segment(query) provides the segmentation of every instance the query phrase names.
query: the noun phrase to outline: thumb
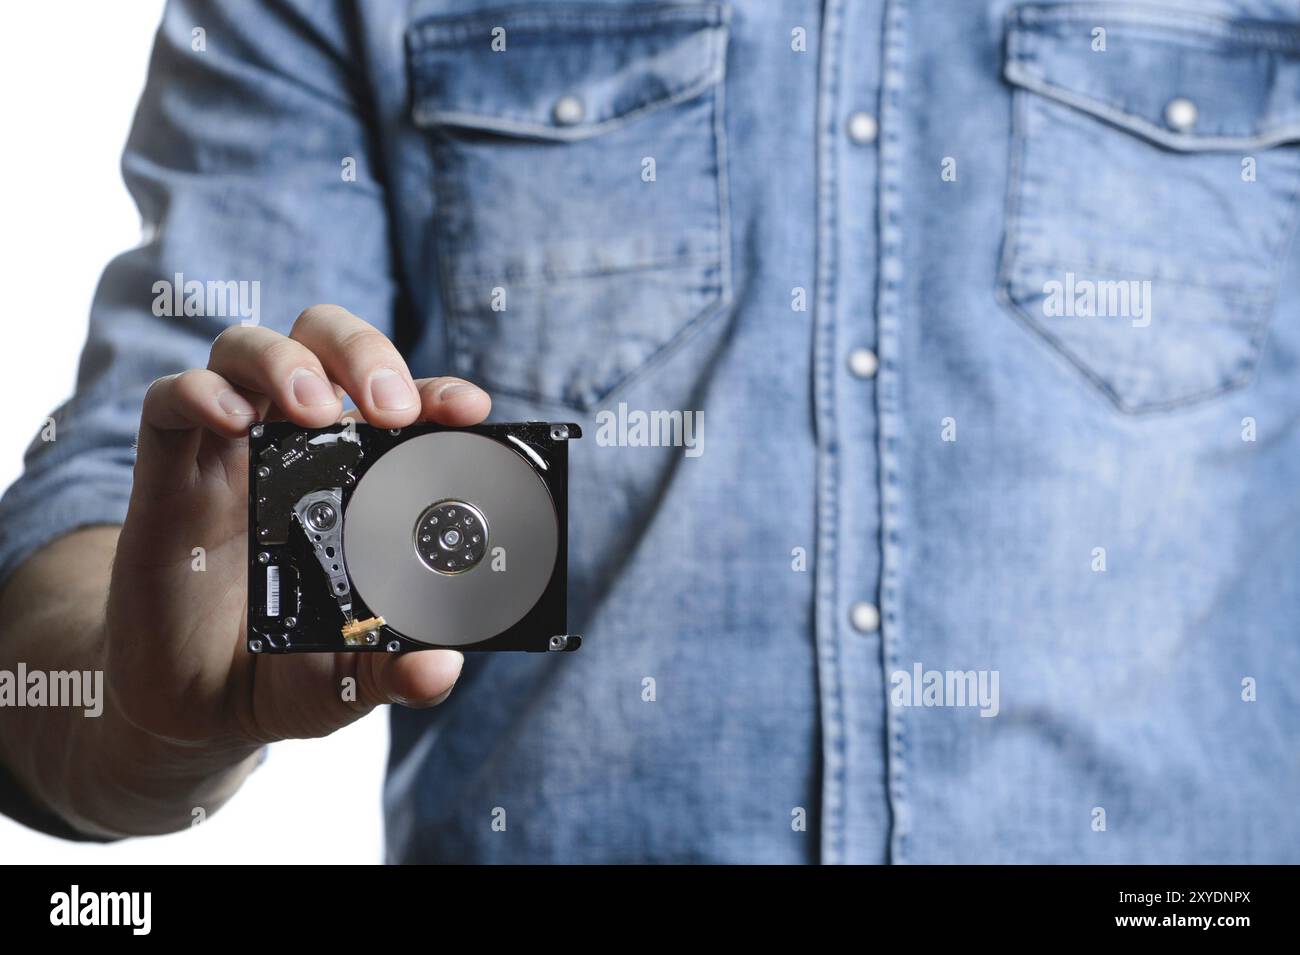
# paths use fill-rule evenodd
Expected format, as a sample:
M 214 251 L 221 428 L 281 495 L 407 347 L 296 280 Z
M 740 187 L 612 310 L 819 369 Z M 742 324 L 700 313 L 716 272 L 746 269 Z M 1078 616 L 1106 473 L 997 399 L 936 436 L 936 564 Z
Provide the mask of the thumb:
M 464 657 L 458 650 L 435 649 L 400 654 L 362 653 L 348 655 L 355 659 L 358 689 L 358 704 L 369 710 L 378 705 L 394 703 L 414 708 L 427 708 L 443 702 L 449 695 L 463 668 Z

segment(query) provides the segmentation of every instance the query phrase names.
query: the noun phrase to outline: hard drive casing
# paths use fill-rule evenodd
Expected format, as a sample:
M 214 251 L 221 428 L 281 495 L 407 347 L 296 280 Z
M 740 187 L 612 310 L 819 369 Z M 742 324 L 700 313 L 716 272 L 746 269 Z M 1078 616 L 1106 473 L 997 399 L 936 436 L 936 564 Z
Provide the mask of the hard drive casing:
M 262 422 L 252 427 L 249 439 L 249 551 L 247 647 L 257 653 L 356 651 L 396 652 L 444 646 L 412 639 L 385 624 L 373 628 L 356 641 L 345 640 L 341 628 L 347 619 L 332 591 L 329 577 L 293 507 L 310 492 L 338 488 L 342 496 L 340 518 L 344 521 L 353 490 L 369 468 L 388 451 L 414 438 L 444 430 L 485 436 L 510 448 L 542 479 L 553 503 L 558 531 L 558 545 L 552 574 L 540 598 L 516 623 L 490 639 L 451 647 L 463 651 L 549 651 L 578 649 L 582 638 L 567 632 L 567 486 L 568 440 L 582 436 L 578 424 L 531 422 L 451 428 L 426 423 L 392 430 L 361 424 L 308 429 L 286 422 Z M 351 593 L 351 616 L 358 622 L 381 616 L 384 608 L 369 607 L 354 586 Z M 346 553 L 342 553 L 341 569 L 346 572 Z M 394 553 L 394 561 L 407 556 Z

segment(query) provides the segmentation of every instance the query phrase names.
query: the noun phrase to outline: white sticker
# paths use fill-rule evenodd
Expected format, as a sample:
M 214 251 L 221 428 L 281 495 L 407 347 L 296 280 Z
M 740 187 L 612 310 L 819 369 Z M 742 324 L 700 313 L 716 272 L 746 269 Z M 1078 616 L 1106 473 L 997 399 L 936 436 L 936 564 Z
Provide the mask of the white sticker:
M 268 617 L 278 617 L 280 613 L 280 568 L 274 564 L 266 568 L 266 612 Z

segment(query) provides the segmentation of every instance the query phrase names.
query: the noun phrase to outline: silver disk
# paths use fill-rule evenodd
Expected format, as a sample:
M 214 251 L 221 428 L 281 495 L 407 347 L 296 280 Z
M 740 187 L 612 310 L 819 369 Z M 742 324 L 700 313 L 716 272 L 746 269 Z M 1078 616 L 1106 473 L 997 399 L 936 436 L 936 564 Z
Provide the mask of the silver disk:
M 470 433 L 449 431 L 422 435 L 403 442 L 379 458 L 362 476 L 344 513 L 343 551 L 352 586 L 370 610 L 399 632 L 418 642 L 451 646 L 469 645 L 497 635 L 524 616 L 537 602 L 550 580 L 558 552 L 557 516 L 545 482 L 519 454 L 494 439 Z M 436 505 L 448 501 L 465 502 L 478 511 L 487 527 L 486 554 L 469 569 L 452 574 L 435 572 L 417 552 L 417 531 Z

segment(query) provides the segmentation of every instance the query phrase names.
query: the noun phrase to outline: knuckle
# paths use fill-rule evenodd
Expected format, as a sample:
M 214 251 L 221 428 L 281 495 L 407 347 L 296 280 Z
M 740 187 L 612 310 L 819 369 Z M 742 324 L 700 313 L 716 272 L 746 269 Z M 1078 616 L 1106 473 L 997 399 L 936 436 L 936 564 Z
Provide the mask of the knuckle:
M 314 325 L 327 323 L 337 319 L 338 315 L 342 310 L 338 306 L 330 304 L 314 304 L 303 310 L 297 317 L 292 326 L 290 334 L 294 335 Z
M 278 337 L 276 340 L 269 342 L 261 354 L 260 359 L 263 366 L 267 371 L 272 371 L 292 365 L 298 365 L 304 363 L 306 349 L 299 344 L 283 337 Z
M 173 377 L 173 391 L 177 396 L 185 398 L 191 397 L 200 391 L 208 380 L 208 374 L 198 369 L 189 369 Z
M 154 404 L 165 399 L 166 395 L 170 390 L 173 382 L 181 376 L 174 374 L 157 378 L 150 383 L 146 390 L 143 402 L 145 404 Z
M 342 356 L 359 364 L 382 360 L 390 360 L 396 353 L 396 349 L 385 335 L 372 327 L 367 326 L 349 331 L 339 339 L 337 349 Z
M 238 345 L 240 339 L 245 338 L 252 329 L 237 325 L 233 325 L 225 328 L 215 337 L 210 348 L 210 356 L 225 352 Z

